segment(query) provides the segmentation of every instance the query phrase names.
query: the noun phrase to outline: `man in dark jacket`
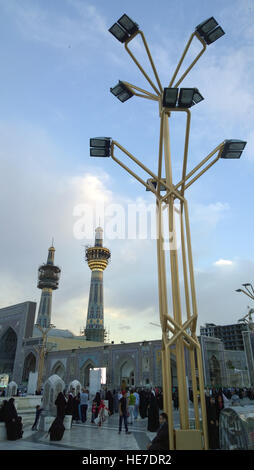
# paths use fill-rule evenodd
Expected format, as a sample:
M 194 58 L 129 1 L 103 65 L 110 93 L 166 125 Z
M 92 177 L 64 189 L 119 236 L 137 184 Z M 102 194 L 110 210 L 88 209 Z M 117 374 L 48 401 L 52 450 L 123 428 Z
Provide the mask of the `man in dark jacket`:
M 156 436 L 147 447 L 148 450 L 169 450 L 169 443 L 168 422 L 168 418 L 166 413 L 161 413 L 159 417 L 160 427 L 158 431 Z
M 128 413 L 127 408 L 127 401 L 126 394 L 125 390 L 123 391 L 122 392 L 122 396 L 119 401 L 119 434 L 121 433 L 122 425 L 122 421 L 124 421 L 125 428 L 126 432 L 126 434 L 132 434 L 128 431 L 127 418 Z

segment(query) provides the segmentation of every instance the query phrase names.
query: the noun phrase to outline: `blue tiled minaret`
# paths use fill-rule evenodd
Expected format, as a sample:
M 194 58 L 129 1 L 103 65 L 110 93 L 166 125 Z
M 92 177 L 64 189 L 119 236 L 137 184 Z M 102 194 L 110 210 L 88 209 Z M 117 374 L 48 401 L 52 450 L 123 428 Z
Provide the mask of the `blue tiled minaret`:
M 103 272 L 107 267 L 111 254 L 108 248 L 103 247 L 103 230 L 101 227 L 97 227 L 95 231 L 95 245 L 86 249 L 86 260 L 92 272 L 89 297 L 89 301 L 85 334 L 88 341 L 104 342 L 104 336 L 105 332 L 104 327 L 104 315 L 103 292 Z
M 38 272 L 38 282 L 37 287 L 42 290 L 41 298 L 38 312 L 37 323 L 42 327 L 48 328 L 51 322 L 52 300 L 52 291 L 58 289 L 59 280 L 61 271 L 59 267 L 55 266 L 54 263 L 55 247 L 51 246 L 48 251 L 47 263 L 40 266 Z

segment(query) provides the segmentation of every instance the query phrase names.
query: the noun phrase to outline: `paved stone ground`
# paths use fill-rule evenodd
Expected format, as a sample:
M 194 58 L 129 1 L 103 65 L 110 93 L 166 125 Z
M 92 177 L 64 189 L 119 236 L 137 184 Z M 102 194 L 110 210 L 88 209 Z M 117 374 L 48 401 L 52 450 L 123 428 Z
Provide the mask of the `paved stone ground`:
M 147 419 L 138 418 L 133 425 L 129 424 L 129 430 L 132 434 L 126 435 L 123 426 L 121 435 L 118 434 L 118 422 L 119 418 L 118 414 L 108 417 L 102 428 L 90 423 L 90 414 L 88 414 L 88 421 L 84 424 L 73 424 L 71 430 L 66 430 L 61 441 L 54 442 L 50 442 L 49 437 L 45 432 L 31 430 L 32 421 L 25 424 L 23 438 L 16 441 L 0 441 L 0 450 L 87 450 L 145 450 L 148 443 L 157 434 L 147 431 Z M 175 428 L 179 427 L 179 412 L 174 410 L 174 418 Z M 242 405 L 254 405 L 254 402 L 244 398 L 241 402 Z M 190 403 L 189 414 L 190 418 L 194 418 L 193 406 Z

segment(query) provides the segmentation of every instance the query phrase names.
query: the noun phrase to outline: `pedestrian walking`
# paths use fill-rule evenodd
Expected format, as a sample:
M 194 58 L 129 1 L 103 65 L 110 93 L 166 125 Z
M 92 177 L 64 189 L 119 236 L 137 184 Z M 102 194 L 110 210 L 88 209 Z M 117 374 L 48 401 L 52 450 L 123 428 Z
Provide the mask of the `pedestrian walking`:
M 98 426 L 100 426 L 101 427 L 103 422 L 106 420 L 106 412 L 110 413 L 109 412 L 109 410 L 105 405 L 104 400 L 101 400 L 100 404 L 98 408 Z
M 179 406 L 179 403 L 178 392 L 176 389 L 173 395 L 173 397 L 174 409 L 177 410 L 178 410 Z
M 159 410 L 154 390 L 152 390 L 150 396 L 150 401 L 148 407 L 148 431 L 152 432 L 156 432 L 158 430 L 159 426 Z
M 43 410 L 40 405 L 37 405 L 36 408 L 36 414 L 34 423 L 32 427 L 32 431 L 37 430 L 37 424 L 38 424 L 41 413 Z
M 63 421 L 61 418 L 57 417 L 56 417 L 49 429 L 48 434 L 49 436 L 50 434 L 50 440 L 53 441 L 58 441 L 62 439 L 65 429 L 64 424 L 63 426 Z
M 114 414 L 114 401 L 113 396 L 111 392 L 112 391 L 107 391 L 106 396 L 106 400 L 108 400 L 108 406 L 110 415 Z
M 209 448 L 212 449 L 219 449 L 219 427 L 218 414 L 218 410 L 216 406 L 215 399 L 213 396 L 210 396 L 209 399 L 207 406 L 207 422 L 208 428 Z
M 92 404 L 92 408 L 91 412 L 92 410 L 91 423 L 95 424 L 93 423 L 95 423 L 95 419 L 98 415 L 97 410 L 97 403 L 94 399 L 93 401 Z
M 133 393 L 136 399 L 135 401 L 134 412 L 134 420 L 137 420 L 139 411 L 140 399 L 140 398 L 139 394 L 137 390 L 135 390 L 134 393 Z
M 113 398 L 114 412 L 117 413 L 118 413 L 118 401 L 119 403 L 118 393 L 115 389 L 113 392 Z
M 119 434 L 121 433 L 122 427 L 122 421 L 124 421 L 124 423 L 126 434 L 132 434 L 128 431 L 127 416 L 127 402 L 126 393 L 124 390 L 122 393 L 122 396 L 119 401 Z
M 88 398 L 89 398 L 87 390 L 83 389 L 80 395 L 80 401 L 81 415 L 81 419 L 82 423 L 85 423 L 87 419 L 87 414 L 88 402 Z
M 147 403 L 146 392 L 142 389 L 140 393 L 140 405 L 139 409 L 141 418 L 143 419 L 147 417 Z
M 136 401 L 136 397 L 133 392 L 133 390 L 131 390 L 130 393 L 130 395 L 128 399 L 128 408 L 129 416 L 131 423 L 130 421 L 131 426 L 133 424 L 134 416 L 135 405 Z
M 96 414 L 96 419 L 98 416 L 98 409 L 100 405 L 101 399 L 100 392 L 97 392 L 94 399 L 95 400 L 97 405 Z
M 68 415 L 72 415 L 73 417 L 74 400 L 73 394 L 70 392 L 68 395 L 68 399 L 66 405 L 65 414 Z
M 78 393 L 73 399 L 73 420 L 77 423 L 78 423 L 80 419 L 81 422 L 79 411 L 80 403 L 80 393 Z
M 64 396 L 63 392 L 59 392 L 59 393 L 55 401 L 55 404 L 57 408 L 57 417 L 58 417 L 63 421 L 65 416 L 66 402 L 65 396 Z

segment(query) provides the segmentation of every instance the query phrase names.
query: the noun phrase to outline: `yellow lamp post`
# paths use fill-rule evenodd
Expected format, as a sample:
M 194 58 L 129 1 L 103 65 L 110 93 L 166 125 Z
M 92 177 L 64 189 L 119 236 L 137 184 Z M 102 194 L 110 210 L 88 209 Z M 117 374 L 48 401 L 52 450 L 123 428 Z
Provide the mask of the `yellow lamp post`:
M 39 356 L 38 357 L 38 369 L 37 388 L 37 392 L 40 393 L 42 384 L 44 365 L 45 356 L 47 352 L 47 337 L 50 330 L 56 327 L 52 324 L 50 324 L 49 327 L 44 328 L 39 324 L 34 325 L 39 329 L 42 335 L 42 342 L 40 346 L 35 348 Z
M 185 195 L 187 189 L 202 175 L 221 158 L 239 158 L 246 143 L 238 140 L 227 140 L 218 145 L 214 150 L 187 174 L 187 163 L 191 116 L 190 107 L 204 99 L 197 88 L 178 88 L 181 83 L 205 51 L 207 46 L 223 35 L 223 31 L 214 18 L 210 18 L 199 25 L 189 39 L 168 87 L 163 89 L 144 34 L 135 23 L 125 14 L 108 30 L 124 45 L 127 52 L 145 78 L 153 89 L 153 93 L 124 81 L 120 82 L 110 90 L 122 103 L 134 96 L 154 101 L 159 107 L 160 130 L 158 160 L 158 170 L 156 174 L 116 141 L 108 137 L 103 137 L 90 139 L 90 155 L 94 157 L 110 157 L 155 196 L 157 212 L 157 254 L 160 322 L 162 330 L 162 350 L 161 354 L 164 406 L 164 410 L 168 416 L 170 449 L 208 449 L 207 423 L 201 350 L 196 334 L 196 327 L 198 317 L 191 243 L 188 207 Z M 169 119 L 179 112 L 186 114 L 186 126 L 181 181 L 173 182 L 170 147 Z M 141 37 L 146 53 L 154 74 L 155 81 L 147 74 L 130 49 L 130 43 L 137 36 Z M 176 363 L 180 419 L 180 430 L 174 429 L 172 395 L 171 356 L 175 357 Z M 180 234 L 182 267 L 184 286 L 185 312 L 181 301 L 179 265 L 179 259 L 176 240 L 175 206 L 178 201 L 181 224 Z M 201 43 L 202 48 L 186 71 L 176 80 L 181 66 L 194 38 Z M 189 402 L 186 377 L 186 361 L 190 364 L 195 422 L 195 429 L 191 429 L 188 406 Z M 168 282 L 166 274 L 166 252 L 164 245 L 165 233 L 169 233 L 170 247 L 169 251 L 172 305 L 174 314 L 169 313 L 168 298 Z M 127 157 L 146 173 L 148 177 L 146 181 L 131 169 L 116 156 L 116 150 L 123 152 Z M 168 213 L 167 228 L 163 227 L 163 212 L 165 208 Z M 200 410 L 203 425 L 201 430 L 200 421 Z M 163 165 L 165 174 L 163 178 Z

